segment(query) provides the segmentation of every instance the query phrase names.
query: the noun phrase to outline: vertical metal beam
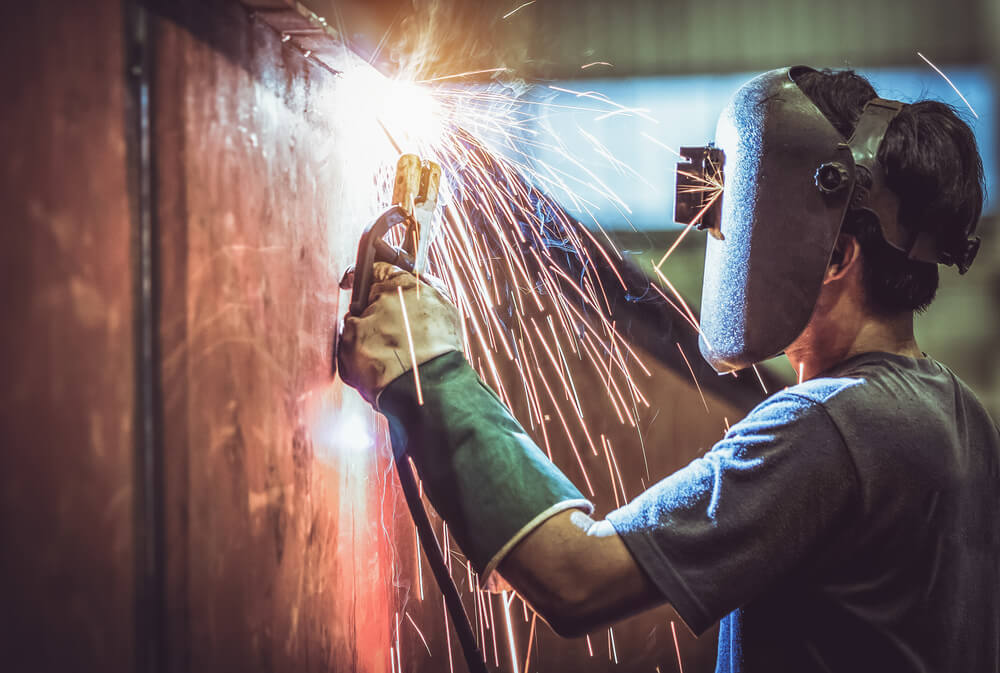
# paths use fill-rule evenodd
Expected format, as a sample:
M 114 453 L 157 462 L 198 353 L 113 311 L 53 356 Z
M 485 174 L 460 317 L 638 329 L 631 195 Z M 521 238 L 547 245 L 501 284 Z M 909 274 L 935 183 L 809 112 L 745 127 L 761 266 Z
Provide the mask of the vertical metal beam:
M 165 553 L 163 495 L 163 469 L 159 374 L 158 370 L 157 269 L 155 249 L 155 203 L 153 166 L 151 80 L 153 51 L 150 15 L 142 0 L 124 0 L 126 59 L 126 122 L 127 154 L 133 239 L 135 365 L 136 389 L 134 489 L 136 579 L 135 633 L 136 673 L 157 673 L 166 669 L 165 626 Z

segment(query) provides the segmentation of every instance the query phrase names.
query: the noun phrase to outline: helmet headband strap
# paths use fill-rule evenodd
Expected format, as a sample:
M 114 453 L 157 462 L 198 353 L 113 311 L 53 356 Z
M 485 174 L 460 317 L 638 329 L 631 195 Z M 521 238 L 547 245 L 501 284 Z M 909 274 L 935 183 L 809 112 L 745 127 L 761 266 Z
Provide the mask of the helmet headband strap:
M 920 234 L 913 235 L 903 229 L 898 222 L 899 198 L 887 187 L 885 170 L 878 158 L 878 152 L 890 124 L 904 106 L 902 102 L 878 98 L 874 98 L 866 104 L 848 144 L 856 166 L 868 174 L 869 182 L 868 186 L 857 185 L 856 190 L 858 200 L 853 209 L 866 210 L 877 218 L 884 239 L 892 246 L 904 252 L 912 259 L 930 251 L 934 258 L 919 261 L 937 261 L 936 250 L 927 251 L 926 243 L 934 241 L 920 241 Z
M 965 246 L 956 254 L 941 250 L 933 234 L 925 231 L 910 232 L 899 223 L 899 199 L 886 184 L 886 172 L 878 158 L 878 152 L 890 124 L 905 106 L 903 102 L 879 98 L 874 98 L 867 103 L 848 143 L 856 166 L 867 172 L 870 178 L 870 184 L 867 188 L 857 185 L 861 198 L 854 208 L 868 211 L 877 218 L 884 240 L 893 247 L 905 253 L 908 259 L 929 263 L 957 264 L 960 273 L 965 273 L 975 257 L 979 247 L 979 238 L 965 242 Z

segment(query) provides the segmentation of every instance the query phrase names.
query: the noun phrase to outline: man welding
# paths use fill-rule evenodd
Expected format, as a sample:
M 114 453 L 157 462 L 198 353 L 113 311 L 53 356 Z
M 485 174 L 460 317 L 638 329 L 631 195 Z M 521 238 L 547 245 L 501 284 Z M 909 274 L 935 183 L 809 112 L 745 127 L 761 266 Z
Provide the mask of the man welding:
M 1000 433 L 979 400 L 949 369 L 922 353 L 914 338 L 913 317 L 935 298 L 940 263 L 966 271 L 978 248 L 974 233 L 983 203 L 983 173 L 973 134 L 948 106 L 930 100 L 906 105 L 878 98 L 868 81 L 853 73 L 795 67 L 767 72 L 738 89 L 718 124 L 716 144 L 703 153 L 724 176 L 724 191 L 708 242 L 702 306 L 702 354 L 719 372 L 742 368 L 784 351 L 804 382 L 770 396 L 707 453 L 601 520 L 592 517 L 593 507 L 539 449 L 463 358 L 459 313 L 442 294 L 392 266 L 379 265 L 367 310 L 346 319 L 338 357 L 341 375 L 388 418 L 394 448 L 411 453 L 428 495 L 477 571 L 487 579 L 496 569 L 560 635 L 574 636 L 668 601 L 698 635 L 721 619 L 717 671 L 782 672 L 1000 672 Z M 415 395 L 398 288 L 404 293 L 422 386 L 423 405 Z

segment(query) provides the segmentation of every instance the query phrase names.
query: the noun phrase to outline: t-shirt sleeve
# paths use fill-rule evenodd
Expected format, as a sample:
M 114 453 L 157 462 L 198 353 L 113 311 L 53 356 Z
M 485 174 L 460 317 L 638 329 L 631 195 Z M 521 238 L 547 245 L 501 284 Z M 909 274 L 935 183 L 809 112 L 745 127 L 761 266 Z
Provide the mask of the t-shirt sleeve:
M 750 601 L 789 573 L 799 570 L 817 553 L 835 528 L 843 524 L 858 496 L 858 480 L 854 464 L 838 430 L 822 405 L 793 393 L 783 392 L 772 396 L 726 434 L 709 452 L 652 487 L 625 506 L 606 516 L 637 561 L 692 630 L 698 635 L 722 617 Z

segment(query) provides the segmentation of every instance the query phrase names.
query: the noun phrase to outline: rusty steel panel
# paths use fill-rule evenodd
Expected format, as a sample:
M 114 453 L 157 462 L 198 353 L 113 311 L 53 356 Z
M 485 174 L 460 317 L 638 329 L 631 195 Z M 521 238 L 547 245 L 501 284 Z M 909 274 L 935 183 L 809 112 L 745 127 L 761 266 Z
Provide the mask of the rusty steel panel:
M 360 413 L 363 432 L 371 432 L 373 413 L 346 396 L 331 374 L 333 326 L 341 307 L 337 280 L 376 201 L 371 180 L 361 181 L 360 194 L 342 190 L 344 174 L 367 167 L 339 151 L 346 142 L 327 122 L 323 91 L 333 86 L 333 74 L 307 63 L 299 52 L 283 48 L 279 34 L 232 3 L 188 4 L 184 11 L 160 19 L 156 26 L 157 70 L 152 93 L 155 109 L 162 295 L 160 316 L 165 429 L 169 651 L 172 670 L 386 671 L 395 603 L 391 538 L 383 533 L 397 500 L 385 452 L 351 445 L 356 438 L 340 424 Z
M 0 21 L 6 28 L 0 47 L 3 97 L 0 103 L 0 196 L 5 207 L 0 236 L 0 290 L 4 315 L 0 339 L 0 612 L 0 667 L 9 671 L 130 671 L 134 655 L 133 441 L 134 391 L 130 217 L 126 169 L 124 63 L 121 3 L 63 3 L 4 3 Z

